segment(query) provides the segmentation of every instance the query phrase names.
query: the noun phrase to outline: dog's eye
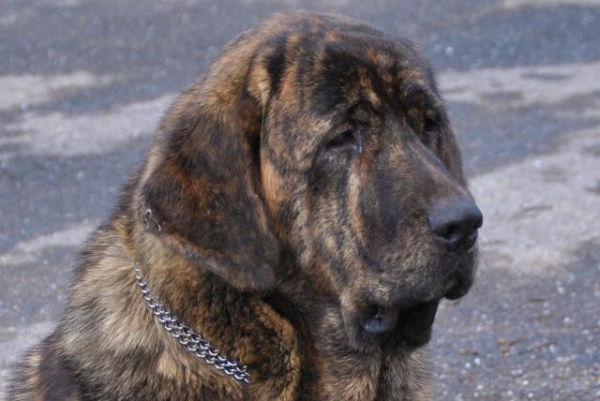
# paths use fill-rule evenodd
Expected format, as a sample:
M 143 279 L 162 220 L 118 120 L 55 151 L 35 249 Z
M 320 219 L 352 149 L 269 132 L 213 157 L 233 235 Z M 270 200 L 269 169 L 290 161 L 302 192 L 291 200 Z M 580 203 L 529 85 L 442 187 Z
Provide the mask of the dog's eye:
M 344 152 L 351 151 L 356 151 L 360 152 L 362 149 L 362 145 L 359 138 L 353 130 L 349 129 L 342 132 L 336 136 L 326 144 L 326 149 L 331 150 Z
M 424 123 L 423 132 L 423 137 L 427 144 L 432 145 L 436 142 L 438 136 L 439 126 L 436 120 L 430 118 L 426 118 Z
M 424 128 L 424 132 L 428 135 L 435 136 L 438 129 L 438 125 L 437 121 L 432 118 L 426 118 L 425 121 Z

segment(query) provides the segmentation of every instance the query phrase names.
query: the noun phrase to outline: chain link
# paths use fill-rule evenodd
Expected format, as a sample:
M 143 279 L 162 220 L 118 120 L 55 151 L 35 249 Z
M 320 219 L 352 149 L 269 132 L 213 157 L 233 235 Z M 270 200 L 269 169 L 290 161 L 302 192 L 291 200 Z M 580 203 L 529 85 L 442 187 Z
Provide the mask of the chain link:
M 232 376 L 239 381 L 246 383 L 250 383 L 250 377 L 247 366 L 241 364 L 234 360 L 230 360 L 220 354 L 219 350 L 211 345 L 209 342 L 183 322 L 178 319 L 159 302 L 150 295 L 147 283 L 143 277 L 140 270 L 139 266 L 136 262 L 134 265 L 135 277 L 148 306 L 166 330 L 184 347 L 206 363 L 213 366 L 217 369 L 222 371 L 227 375 Z

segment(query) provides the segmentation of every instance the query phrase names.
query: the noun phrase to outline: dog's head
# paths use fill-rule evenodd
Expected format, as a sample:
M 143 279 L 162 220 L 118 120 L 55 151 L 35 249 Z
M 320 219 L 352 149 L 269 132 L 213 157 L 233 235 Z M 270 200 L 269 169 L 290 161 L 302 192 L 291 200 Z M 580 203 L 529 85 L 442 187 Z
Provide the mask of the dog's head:
M 410 42 L 390 39 L 374 28 L 340 17 L 302 13 L 277 16 L 232 40 L 205 76 L 179 99 L 163 122 L 142 180 L 140 218 L 156 222 L 155 233 L 193 262 L 216 273 L 241 290 L 265 289 L 297 270 L 312 290 L 301 296 L 320 298 L 332 306 L 321 320 L 356 348 L 390 336 L 417 346 L 427 341 L 439 299 L 462 297 L 471 286 L 475 270 L 474 243 L 482 219 L 463 178 L 459 150 L 429 65 Z

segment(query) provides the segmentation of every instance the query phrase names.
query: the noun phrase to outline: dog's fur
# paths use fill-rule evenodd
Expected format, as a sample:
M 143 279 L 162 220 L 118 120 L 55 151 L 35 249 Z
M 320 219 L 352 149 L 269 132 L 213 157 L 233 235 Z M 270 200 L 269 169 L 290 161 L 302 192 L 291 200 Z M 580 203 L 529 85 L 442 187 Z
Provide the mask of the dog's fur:
M 422 346 L 428 342 L 438 301 L 445 296 L 461 297 L 473 283 L 475 251 L 447 252 L 432 235 L 426 215 L 433 206 L 450 199 L 471 198 L 463 176 L 459 150 L 429 66 L 411 42 L 389 38 L 370 26 L 342 17 L 301 12 L 274 16 L 255 29 L 241 34 L 228 44 L 210 70 L 178 99 L 161 123 L 145 165 L 130 179 L 110 220 L 95 232 L 83 252 L 65 316 L 50 337 L 29 351 L 14 377 L 9 396 L 10 400 L 300 400 L 428 400 L 428 366 Z M 153 294 L 175 314 L 216 345 L 226 355 L 249 366 L 252 382 L 247 386 L 201 361 L 172 338 L 150 312 L 136 283 L 132 266 L 138 262 Z M 379 337 L 366 334 L 357 322 L 376 307 L 398 307 L 398 324 L 391 334 Z

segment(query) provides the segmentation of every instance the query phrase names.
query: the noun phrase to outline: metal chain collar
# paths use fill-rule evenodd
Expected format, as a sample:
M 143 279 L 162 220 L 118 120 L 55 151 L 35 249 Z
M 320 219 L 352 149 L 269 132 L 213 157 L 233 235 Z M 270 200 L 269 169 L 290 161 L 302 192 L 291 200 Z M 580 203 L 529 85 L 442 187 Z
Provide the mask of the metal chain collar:
M 235 360 L 231 360 L 221 355 L 220 351 L 214 347 L 205 339 L 186 324 L 177 318 L 159 302 L 155 298 L 150 295 L 147 283 L 141 273 L 139 265 L 136 262 L 133 267 L 135 272 L 135 277 L 148 306 L 157 317 L 164 328 L 186 348 L 191 352 L 208 364 L 213 366 L 217 369 L 222 371 L 227 375 L 232 376 L 239 381 L 246 383 L 250 383 L 250 377 L 247 366 L 241 364 Z

